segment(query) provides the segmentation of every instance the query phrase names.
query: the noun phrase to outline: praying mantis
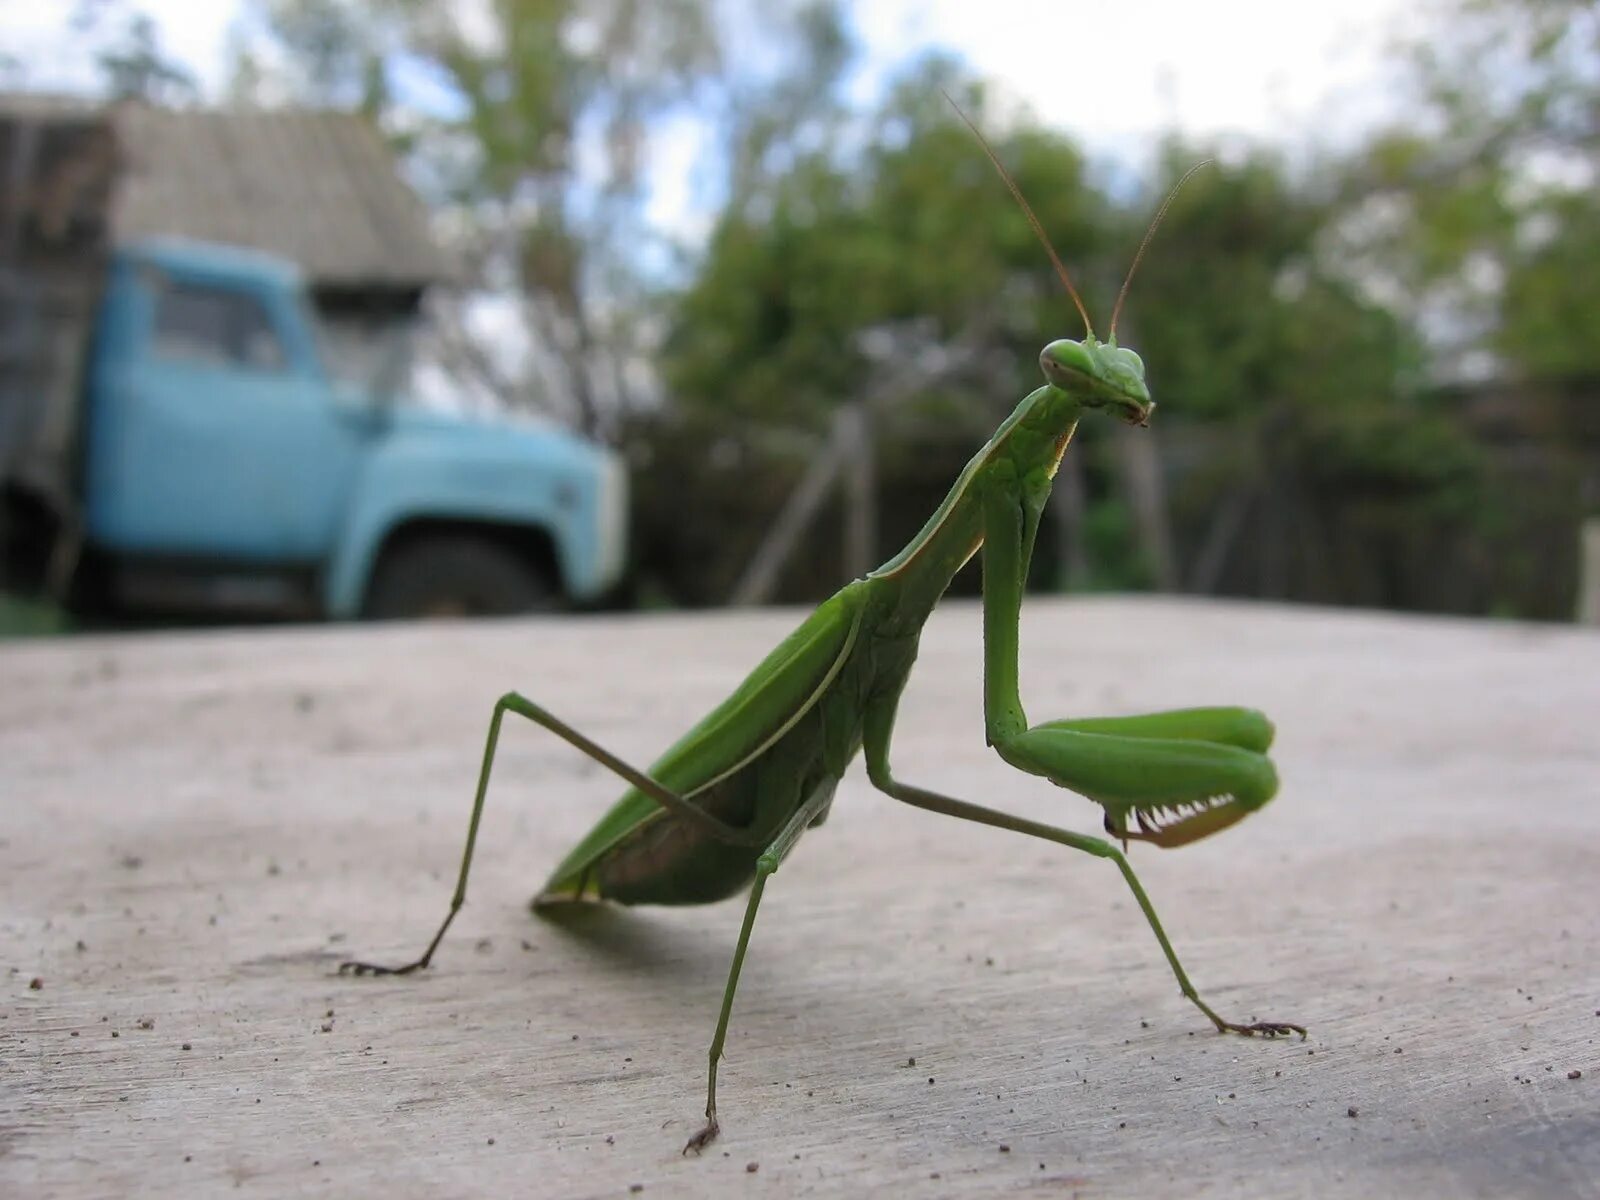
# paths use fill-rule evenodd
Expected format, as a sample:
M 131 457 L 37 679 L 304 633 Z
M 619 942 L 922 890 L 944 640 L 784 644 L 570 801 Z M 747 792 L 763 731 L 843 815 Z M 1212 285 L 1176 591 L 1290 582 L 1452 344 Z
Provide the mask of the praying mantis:
M 1039 355 L 1045 383 L 1023 399 L 970 461 L 921 531 L 896 556 L 827 599 L 724 700 L 644 771 L 630 765 L 527 697 L 510 691 L 494 704 L 455 890 L 445 917 L 420 957 L 399 967 L 347 961 L 340 973 L 405 974 L 427 968 L 464 899 L 503 718 L 512 713 L 552 733 L 623 779 L 629 789 L 558 865 L 534 901 L 534 909 L 576 903 L 688 905 L 721 901 L 748 887 L 748 898 L 709 1052 L 705 1122 L 683 1148 L 698 1153 L 718 1135 L 717 1074 L 739 979 L 765 886 L 806 830 L 824 822 L 841 778 L 859 752 L 876 789 L 915 808 L 1040 839 L 1110 861 L 1131 891 L 1184 994 L 1221 1033 L 1274 1036 L 1307 1032 L 1289 1021 L 1227 1021 L 1203 1000 L 1190 981 L 1124 852 L 1133 840 L 1172 849 L 1215 834 L 1263 807 L 1277 791 L 1270 720 L 1252 708 L 1216 707 L 1029 724 L 1019 696 L 1019 616 L 1024 586 L 1053 478 L 1084 410 L 1101 411 L 1142 427 L 1154 409 L 1138 354 L 1115 343 L 1116 322 L 1134 272 L 1173 195 L 1158 210 L 1116 299 L 1107 341 L 1098 341 L 1081 299 L 1036 216 L 977 128 L 957 107 L 1027 217 L 1085 324 L 1083 340 L 1053 340 Z M 982 550 L 985 724 L 986 741 L 1010 765 L 1082 795 L 1101 807 L 1108 840 L 1030 820 L 904 782 L 890 765 L 897 706 L 915 661 L 922 627 L 959 568 Z

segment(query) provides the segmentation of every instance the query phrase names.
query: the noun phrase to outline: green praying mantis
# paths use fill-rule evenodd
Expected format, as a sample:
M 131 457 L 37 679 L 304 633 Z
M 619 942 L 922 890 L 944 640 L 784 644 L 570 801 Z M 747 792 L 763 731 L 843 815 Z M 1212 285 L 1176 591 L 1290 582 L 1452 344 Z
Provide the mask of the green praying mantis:
M 509 712 L 548 730 L 626 781 L 629 789 L 558 865 L 534 901 L 534 908 L 589 902 L 679 905 L 711 903 L 750 889 L 709 1054 L 705 1122 L 683 1150 L 699 1152 L 718 1135 L 717 1074 L 741 970 L 765 887 L 805 831 L 824 822 L 842 774 L 861 751 L 874 787 L 912 807 L 1041 839 L 1111 861 L 1133 894 L 1182 990 L 1221 1033 L 1306 1036 L 1300 1025 L 1277 1021 L 1233 1023 L 1212 1010 L 1193 987 L 1124 851 L 1131 840 L 1175 848 L 1217 833 L 1267 804 L 1278 788 L 1268 751 L 1274 726 L 1256 710 L 1233 707 L 1192 708 L 1132 716 L 1029 722 L 1019 696 L 1019 611 L 1038 529 L 1054 475 L 1084 410 L 1097 410 L 1145 426 L 1153 408 L 1139 355 L 1115 343 L 1116 322 L 1130 281 L 1172 195 L 1153 219 L 1115 302 L 1108 341 L 1096 340 L 1086 309 L 1034 213 L 974 124 L 957 108 L 1026 215 L 1085 323 L 1084 340 L 1053 340 L 1039 356 L 1045 384 L 1024 398 L 967 465 L 923 529 L 896 556 L 827 599 L 723 701 L 644 771 L 617 757 L 538 704 L 514 691 L 499 698 L 493 709 L 458 877 L 447 914 L 420 957 L 399 967 L 347 961 L 340 973 L 406 974 L 427 967 L 466 897 L 467 882 L 503 719 Z M 987 743 L 1010 765 L 1087 797 L 1102 808 L 1107 840 L 1019 817 L 906 782 L 891 768 L 891 741 L 900 697 L 913 667 L 924 623 L 960 567 L 983 551 L 984 717 Z

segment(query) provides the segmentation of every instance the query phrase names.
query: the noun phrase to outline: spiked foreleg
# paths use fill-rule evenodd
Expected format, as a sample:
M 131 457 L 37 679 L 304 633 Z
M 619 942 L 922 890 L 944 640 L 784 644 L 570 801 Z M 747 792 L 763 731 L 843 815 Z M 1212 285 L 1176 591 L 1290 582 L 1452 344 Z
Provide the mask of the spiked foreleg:
M 988 741 L 1008 763 L 1092 799 L 1104 808 L 1106 829 L 1121 840 L 1144 840 L 1172 848 L 1222 830 L 1266 803 L 1277 790 L 1276 772 L 1264 752 L 1272 740 L 1272 724 L 1254 710 L 1234 708 L 1185 709 L 1134 717 L 1050 721 L 1030 727 L 1020 699 L 1018 626 L 1021 602 L 1041 501 L 1038 483 L 1001 476 L 991 483 L 984 497 L 985 722 Z

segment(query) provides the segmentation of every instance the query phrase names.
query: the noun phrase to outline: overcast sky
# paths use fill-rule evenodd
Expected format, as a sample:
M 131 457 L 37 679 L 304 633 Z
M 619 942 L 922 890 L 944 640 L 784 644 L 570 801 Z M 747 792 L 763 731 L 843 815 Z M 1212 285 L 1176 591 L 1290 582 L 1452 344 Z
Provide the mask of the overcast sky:
M 865 52 L 857 87 L 868 92 L 898 64 L 933 46 L 955 50 L 976 70 L 1030 104 L 1044 120 L 1100 146 L 1173 127 L 1195 134 L 1234 133 L 1297 139 L 1316 129 L 1340 137 L 1385 114 L 1395 101 L 1384 81 L 1384 46 L 1417 0 L 1346 0 L 1288 3 L 1278 0 L 1056 0 L 1051 4 L 1019 0 L 858 0 L 847 7 Z M 31 87 L 87 88 L 95 81 L 92 60 L 82 41 L 67 33 L 70 0 L 0 0 L 0 45 L 25 64 Z M 241 6 L 233 0 L 145 0 L 141 7 L 157 21 L 164 45 L 215 92 L 225 75 L 227 37 Z
M 850 92 L 868 104 L 904 63 L 933 48 L 956 52 L 1007 101 L 1026 103 L 1042 121 L 1078 138 L 1094 155 L 1138 168 L 1159 134 L 1176 129 L 1200 138 L 1260 138 L 1301 145 L 1347 142 L 1395 111 L 1402 101 L 1393 84 L 1392 42 L 1428 0 L 1114 0 L 854 0 L 846 9 L 862 49 Z M 67 28 L 72 0 L 0 0 L 0 46 L 23 64 L 27 87 L 89 91 L 97 84 L 92 49 Z M 673 122 L 656 132 L 648 222 L 693 241 L 713 217 L 716 199 L 697 187 L 711 150 L 706 131 L 691 122 Z M 225 84 L 230 31 L 241 18 L 239 0 L 144 0 L 139 6 L 157 22 L 163 47 L 195 73 L 207 95 L 216 96 Z
M 1069 131 L 1098 148 L 1176 127 L 1194 135 L 1239 134 L 1300 139 L 1319 123 L 1347 131 L 1387 113 L 1391 90 L 1383 87 L 1386 47 L 1407 4 L 1400 0 L 1345 0 L 1292 3 L 1281 0 L 1126 0 L 1043 4 L 1012 0 L 866 0 L 853 8 L 861 35 L 876 60 L 893 61 L 909 50 L 940 44 L 962 53 L 980 77 L 995 81 L 1030 104 L 1046 123 Z

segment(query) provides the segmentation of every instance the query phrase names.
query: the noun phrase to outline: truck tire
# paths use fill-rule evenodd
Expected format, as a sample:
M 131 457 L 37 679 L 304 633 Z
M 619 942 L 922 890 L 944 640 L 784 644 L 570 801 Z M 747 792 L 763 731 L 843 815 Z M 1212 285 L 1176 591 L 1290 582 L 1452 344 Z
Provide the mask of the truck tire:
M 512 614 L 555 609 L 559 600 L 558 590 L 549 575 L 505 547 L 488 538 L 458 535 L 446 537 L 435 536 L 408 542 L 384 554 L 370 584 L 363 615 L 370 619 L 401 619 Z

